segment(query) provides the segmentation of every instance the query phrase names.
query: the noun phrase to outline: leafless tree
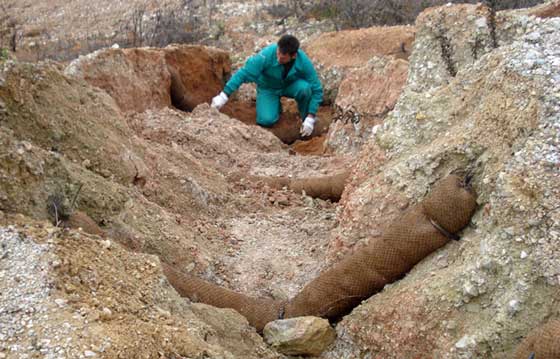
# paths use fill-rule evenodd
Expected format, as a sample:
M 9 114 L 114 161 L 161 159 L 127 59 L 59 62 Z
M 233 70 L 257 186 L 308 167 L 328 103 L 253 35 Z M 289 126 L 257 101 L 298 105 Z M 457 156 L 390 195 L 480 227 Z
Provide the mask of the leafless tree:
M 19 25 L 14 15 L 14 2 L 3 1 L 0 5 L 0 48 L 8 48 L 14 52 L 16 51 L 20 35 Z
M 144 34 L 143 24 L 143 20 L 146 9 L 144 5 L 140 5 L 134 9 L 131 20 L 132 26 L 132 37 L 133 35 L 132 44 L 133 47 L 137 47 L 142 46 Z

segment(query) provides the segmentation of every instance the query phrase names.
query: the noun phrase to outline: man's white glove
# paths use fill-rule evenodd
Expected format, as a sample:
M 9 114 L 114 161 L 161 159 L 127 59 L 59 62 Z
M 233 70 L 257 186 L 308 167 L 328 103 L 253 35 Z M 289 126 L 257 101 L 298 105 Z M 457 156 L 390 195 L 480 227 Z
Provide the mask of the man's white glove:
M 308 116 L 307 116 L 303 123 L 303 124 L 301 128 L 300 133 L 302 137 L 306 137 L 311 135 L 313 131 L 316 120 L 314 117 Z
M 215 108 L 219 110 L 220 109 L 226 104 L 228 100 L 228 96 L 223 92 L 222 92 L 216 96 L 212 99 L 211 107 Z

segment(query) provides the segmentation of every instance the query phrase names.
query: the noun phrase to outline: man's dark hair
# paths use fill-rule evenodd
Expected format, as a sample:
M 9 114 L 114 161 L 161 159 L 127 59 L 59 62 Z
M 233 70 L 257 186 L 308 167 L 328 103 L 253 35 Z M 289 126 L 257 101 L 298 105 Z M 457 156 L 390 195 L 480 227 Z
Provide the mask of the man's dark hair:
M 291 35 L 284 35 L 279 39 L 278 43 L 278 47 L 281 53 L 284 54 L 294 55 L 296 54 L 298 50 L 300 45 L 299 40 L 295 37 Z

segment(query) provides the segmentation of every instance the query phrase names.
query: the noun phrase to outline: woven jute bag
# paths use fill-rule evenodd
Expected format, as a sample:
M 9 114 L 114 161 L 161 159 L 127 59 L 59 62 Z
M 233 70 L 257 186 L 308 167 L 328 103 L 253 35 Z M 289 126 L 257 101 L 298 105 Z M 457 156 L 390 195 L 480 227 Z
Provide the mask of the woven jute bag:
M 554 320 L 530 332 L 528 336 L 524 339 L 517 349 L 515 356 L 516 359 L 527 359 L 531 358 L 536 359 L 560 359 L 560 320 Z
M 286 303 L 269 299 L 255 299 L 215 285 L 178 271 L 164 264 L 164 271 L 170 282 L 181 295 L 218 307 L 234 309 L 246 317 L 250 324 L 261 331 L 267 323 L 276 319 L 310 315 L 334 319 L 347 313 L 363 300 L 378 292 L 387 284 L 400 278 L 422 259 L 445 244 L 459 231 L 467 225 L 476 207 L 476 196 L 460 176 L 451 175 L 440 182 L 422 202 L 406 211 L 402 216 L 387 227 L 382 237 L 373 240 L 365 247 L 347 257 L 330 269 L 322 273 L 290 301 Z

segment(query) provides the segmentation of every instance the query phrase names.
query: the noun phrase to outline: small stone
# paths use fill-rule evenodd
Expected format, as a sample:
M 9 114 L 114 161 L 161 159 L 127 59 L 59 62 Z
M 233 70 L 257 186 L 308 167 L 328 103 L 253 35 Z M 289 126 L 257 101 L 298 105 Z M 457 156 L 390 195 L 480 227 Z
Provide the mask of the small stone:
M 511 316 L 512 315 L 516 313 L 520 310 L 520 303 L 518 300 L 514 299 L 508 303 L 508 312 Z
M 195 269 L 196 265 L 194 262 L 192 262 L 188 264 L 186 268 L 186 272 L 191 272 Z
M 317 317 L 308 316 L 304 317 L 292 318 L 284 320 L 279 320 L 268 323 L 265 327 L 263 333 L 265 341 L 279 352 L 288 355 L 306 355 L 319 356 L 336 338 L 336 333 L 327 320 Z
M 458 349 L 466 349 L 466 348 L 474 346 L 476 343 L 473 337 L 472 336 L 464 335 L 455 345 L 455 347 Z
M 60 298 L 55 299 L 54 301 L 59 307 L 63 307 L 65 304 L 66 306 L 67 300 Z
M 111 310 L 108 308 L 104 307 L 101 312 L 100 315 L 100 319 L 106 321 L 111 319 L 113 314 Z
M 478 296 L 479 292 L 478 290 L 472 283 L 468 282 L 463 285 L 463 294 L 467 295 L 471 297 L 475 297 Z
M 527 40 L 531 41 L 532 42 L 538 42 L 541 38 L 541 34 L 537 31 L 531 33 L 526 36 Z
M 520 255 L 520 258 L 523 259 L 527 258 L 528 256 L 528 254 L 524 251 L 522 251 Z
M 84 352 L 84 356 L 87 357 L 96 357 L 97 355 L 96 353 L 92 351 L 87 350 L 85 351 Z
M 155 308 L 160 315 L 166 318 L 167 318 L 171 317 L 171 313 L 168 311 L 163 309 L 158 306 L 155 307 Z

